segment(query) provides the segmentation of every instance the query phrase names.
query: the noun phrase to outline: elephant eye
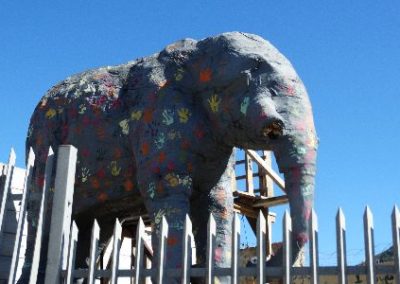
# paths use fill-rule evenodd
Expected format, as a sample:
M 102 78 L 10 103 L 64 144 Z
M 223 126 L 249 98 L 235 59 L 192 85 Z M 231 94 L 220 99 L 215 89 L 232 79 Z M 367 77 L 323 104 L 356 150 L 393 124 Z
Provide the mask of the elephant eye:
M 272 97 L 274 97 L 278 96 L 278 92 L 274 89 L 272 88 L 270 88 L 268 89 L 271 94 Z

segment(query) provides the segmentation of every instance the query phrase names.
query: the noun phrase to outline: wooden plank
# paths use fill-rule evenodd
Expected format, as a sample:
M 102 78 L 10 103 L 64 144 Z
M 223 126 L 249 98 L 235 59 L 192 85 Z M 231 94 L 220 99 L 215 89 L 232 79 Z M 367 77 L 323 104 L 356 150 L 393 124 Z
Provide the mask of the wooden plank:
M 74 274 L 75 264 L 76 250 L 78 239 L 78 235 L 79 231 L 75 222 L 76 221 L 73 221 L 71 231 L 71 235 L 70 239 L 68 255 L 67 274 L 65 280 L 65 284 L 73 284 L 74 282 Z
M 245 205 L 236 203 L 234 205 L 234 209 L 239 212 L 239 213 L 251 218 L 256 219 L 258 216 L 253 208 L 249 208 Z
M 292 266 L 291 261 L 292 257 L 291 248 L 292 223 L 290 215 L 286 210 L 284 215 L 283 222 L 283 276 L 283 284 L 291 284 L 291 268 Z
M 253 175 L 253 171 L 252 160 L 250 156 L 246 153 L 245 154 L 245 158 L 246 162 L 245 164 L 246 182 L 246 190 L 249 194 L 254 195 L 254 190 Z
M 348 283 L 347 278 L 347 273 L 346 269 L 347 265 L 346 250 L 346 230 L 345 217 L 341 208 L 339 208 L 336 218 L 336 229 L 337 249 L 337 253 L 338 275 L 338 283 L 342 284 L 346 284 Z
M 253 207 L 256 208 L 267 208 L 279 205 L 288 203 L 288 197 L 285 195 L 281 196 L 271 197 L 264 198 L 254 201 Z
M 37 277 L 39 269 L 40 257 L 42 244 L 43 224 L 46 217 L 47 198 L 48 192 L 51 186 L 51 180 L 53 168 L 54 156 L 54 152 L 50 146 L 46 162 L 44 180 L 41 197 L 38 220 L 37 221 L 37 226 L 35 240 L 34 250 L 30 275 L 29 282 L 31 284 L 37 284 Z
M 88 280 L 88 284 L 92 284 L 95 283 L 96 260 L 98 248 L 100 235 L 100 229 L 97 221 L 95 218 L 92 228 L 91 238 L 90 247 L 89 263 L 88 276 L 87 275 Z
M 272 168 L 267 165 L 267 164 L 255 151 L 251 150 L 246 150 L 246 154 L 247 152 L 253 160 L 254 159 L 257 164 L 265 170 L 266 174 L 271 177 L 274 182 L 285 192 L 285 183 L 283 179 L 276 173 L 274 172 Z
M 264 278 L 266 256 L 266 220 L 264 215 L 262 211 L 260 209 L 257 221 L 257 278 L 256 283 L 260 284 L 264 284 L 265 283 Z
M 400 214 L 399 209 L 395 206 L 392 213 L 392 223 L 393 243 L 394 262 L 395 270 L 395 277 L 394 282 L 396 283 L 400 283 Z
M 243 191 L 236 191 L 232 194 L 236 197 L 235 201 L 238 200 L 243 201 L 245 200 L 255 208 L 260 208 L 271 207 L 277 205 L 283 204 L 288 202 L 288 198 L 287 195 L 275 196 L 271 197 L 259 196 L 255 196 Z
M 192 237 L 191 238 L 192 230 L 192 223 L 188 215 L 186 215 L 185 219 L 183 237 L 183 259 L 182 264 L 181 283 L 184 284 L 189 284 L 190 282 L 190 272 L 192 261 L 192 251 L 191 247 Z
M 136 237 L 136 249 L 135 270 L 135 276 L 134 283 L 136 284 L 140 284 L 141 277 L 141 273 L 143 268 L 143 238 L 145 234 L 145 226 L 143 222 L 143 220 L 140 216 L 137 228 Z
M 159 244 L 158 257 L 158 264 L 157 279 L 157 283 L 161 284 L 166 283 L 167 283 L 165 277 L 165 265 L 167 250 L 168 227 L 168 224 L 165 218 L 165 216 L 162 217 L 160 232 Z
M 207 242 L 206 263 L 206 284 L 210 284 L 214 283 L 214 263 L 216 236 L 216 223 L 212 213 L 211 213 L 209 217 L 207 229 Z
M 318 268 L 319 264 L 318 255 L 318 223 L 317 216 L 314 210 L 314 208 L 311 213 L 310 224 L 309 229 L 310 227 L 310 249 L 309 247 L 310 253 L 310 261 L 311 277 L 311 281 L 309 281 L 313 284 L 317 284 L 319 283 L 318 279 Z
M 364 231 L 365 253 L 366 260 L 367 276 L 367 283 L 370 284 L 374 284 L 375 282 L 375 262 L 374 258 L 375 254 L 374 249 L 374 237 L 373 232 L 374 228 L 373 223 L 373 216 L 371 211 L 369 207 L 367 206 L 364 213 Z
M 118 219 L 116 219 L 115 224 L 113 238 L 113 247 L 112 260 L 111 273 L 111 277 L 110 284 L 116 284 L 118 280 L 119 257 L 120 253 L 121 242 L 122 228 L 121 224 Z
M 28 190 L 28 186 L 30 186 L 32 177 L 32 171 L 35 159 L 35 155 L 31 147 L 28 156 L 24 181 L 24 187 L 20 210 L 19 215 L 17 229 L 14 246 L 13 253 L 11 261 L 10 270 L 8 281 L 9 284 L 13 284 L 15 281 L 16 274 L 18 266 L 18 261 L 19 257 L 23 231 L 25 219 L 26 209 L 26 199 Z
M 8 195 L 10 188 L 13 172 L 15 165 L 16 160 L 16 156 L 15 152 L 13 148 L 11 148 L 8 161 L 5 172 L 5 179 L 2 190 L 1 195 L 2 196 L 0 206 L 0 246 L 2 241 L 3 226 L 3 222 L 6 208 Z
M 71 219 L 73 200 L 73 196 L 75 176 L 77 156 L 77 149 L 70 145 L 60 145 L 58 151 L 57 168 L 55 182 L 55 190 L 52 208 L 52 212 L 50 229 L 49 242 L 45 279 L 45 283 L 48 284 L 58 283 L 60 280 L 60 273 L 61 269 L 66 269 L 67 263 L 67 256 L 69 232 L 71 223 Z
M 247 179 L 247 175 L 245 174 L 246 175 L 242 175 L 236 176 L 236 180 Z M 253 172 L 252 177 L 259 177 L 259 173 L 257 172 Z M 258 188 L 257 190 L 259 190 Z
M 232 222 L 232 236 L 231 265 L 232 270 L 231 271 L 231 283 L 234 284 L 238 284 L 239 282 L 239 276 L 238 272 L 239 270 L 239 266 L 240 258 L 239 260 L 240 252 L 240 228 L 241 226 L 239 217 L 237 213 L 234 213 L 234 216 Z
M 262 196 L 269 197 L 273 197 L 274 195 L 273 184 L 273 180 L 266 174 L 265 170 L 261 167 L 259 167 L 258 176 L 259 174 L 259 183 L 260 195 Z M 268 167 L 272 169 L 272 162 L 271 151 L 262 151 L 263 155 L 261 157 L 264 161 Z

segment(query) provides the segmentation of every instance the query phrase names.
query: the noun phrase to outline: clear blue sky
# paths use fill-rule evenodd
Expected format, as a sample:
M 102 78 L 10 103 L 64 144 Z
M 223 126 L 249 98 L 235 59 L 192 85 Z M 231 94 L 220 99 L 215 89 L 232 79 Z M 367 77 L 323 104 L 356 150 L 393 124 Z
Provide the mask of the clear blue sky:
M 400 204 L 400 124 L 400 1 L 391 0 L 378 2 L 370 0 L 356 1 L 333 0 L 321 1 L 87 1 L 62 1 L 1 1 L 0 10 L 0 161 L 6 162 L 10 147 L 14 146 L 19 156 L 19 166 L 23 165 L 25 136 L 30 116 L 37 102 L 47 89 L 69 75 L 97 66 L 118 64 L 159 51 L 167 44 L 185 37 L 199 39 L 223 32 L 236 30 L 259 34 L 270 41 L 291 60 L 307 87 L 313 104 L 320 145 L 316 191 L 316 209 L 319 215 L 320 226 L 321 263 L 332 263 L 335 249 L 334 217 L 340 205 L 347 215 L 350 262 L 355 263 L 363 258 L 362 216 L 365 205 L 370 205 L 375 215 L 375 235 L 377 252 L 383 249 L 392 242 L 389 218 L 394 203 Z M 274 236 L 277 241 L 281 225 L 277 223 Z

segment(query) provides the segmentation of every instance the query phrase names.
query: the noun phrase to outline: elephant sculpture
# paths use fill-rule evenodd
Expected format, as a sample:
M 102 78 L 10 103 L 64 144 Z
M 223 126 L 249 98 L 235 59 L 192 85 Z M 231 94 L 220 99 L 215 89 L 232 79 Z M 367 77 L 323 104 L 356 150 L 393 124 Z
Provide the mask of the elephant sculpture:
M 31 119 L 26 145 L 33 148 L 37 158 L 33 174 L 35 183 L 29 196 L 27 267 L 31 256 L 38 204 L 37 197 L 42 188 L 45 162 L 49 145 L 55 149 L 62 144 L 71 144 L 78 148 L 78 159 L 73 208 L 73 214 L 80 228 L 80 240 L 88 239 L 93 218 L 97 218 L 102 228 L 102 240 L 110 236 L 114 218 L 127 218 L 143 206 L 151 218 L 155 234 L 159 231 L 161 215 L 167 216 L 170 238 L 167 249 L 168 267 L 181 267 L 181 245 L 183 225 L 186 214 L 192 218 L 199 262 L 204 261 L 206 245 L 206 227 L 209 214 L 214 214 L 217 227 L 215 262 L 218 267 L 230 266 L 230 240 L 233 211 L 232 185 L 235 181 L 234 164 L 234 147 L 269 150 L 274 151 L 279 169 L 284 175 L 293 223 L 293 248 L 296 253 L 308 241 L 307 225 L 313 201 L 317 141 L 311 106 L 305 87 L 288 60 L 271 44 L 257 35 L 238 32 L 230 32 L 200 40 L 186 39 L 173 43 L 160 52 L 122 65 L 93 69 L 68 78 L 50 89 L 38 104 Z M 77 255 L 77 265 L 85 265 L 84 258 Z M 87 241 L 77 252 L 88 251 Z M 153 246 L 157 247 L 157 238 L 153 238 Z

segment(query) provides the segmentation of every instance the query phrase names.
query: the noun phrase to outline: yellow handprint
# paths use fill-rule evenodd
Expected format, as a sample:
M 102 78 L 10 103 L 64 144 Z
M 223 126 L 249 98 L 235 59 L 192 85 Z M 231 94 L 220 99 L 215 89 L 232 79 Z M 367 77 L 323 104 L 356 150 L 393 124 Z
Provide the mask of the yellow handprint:
M 118 166 L 117 161 L 112 161 L 110 164 L 111 169 L 111 173 L 113 176 L 117 176 L 119 175 L 121 171 L 121 167 Z
M 208 100 L 209 106 L 210 104 L 211 111 L 215 113 L 216 112 L 219 110 L 219 105 L 221 101 L 221 100 L 218 96 L 214 94 L 215 95 L 212 95 Z
M 177 176 L 174 174 L 170 173 L 165 176 L 165 179 L 171 187 L 175 187 L 179 185 L 179 180 L 178 176 Z
M 180 68 L 179 68 L 175 74 L 175 80 L 178 81 L 182 80 L 184 71 L 184 69 Z
M 138 111 L 133 111 L 131 114 L 131 120 L 136 120 L 136 121 L 140 119 L 142 116 L 142 111 L 140 110 L 136 110 Z
M 187 121 L 188 121 L 191 114 L 190 113 L 188 109 L 186 108 L 182 108 L 178 110 L 178 114 L 180 122 L 183 123 L 187 123 Z
M 45 113 L 46 118 L 50 119 L 53 118 L 56 114 L 57 113 L 55 109 L 51 108 L 46 112 L 46 115 Z
M 119 126 L 121 127 L 122 131 L 123 134 L 128 135 L 129 133 L 129 123 L 128 119 L 125 119 L 119 122 Z

